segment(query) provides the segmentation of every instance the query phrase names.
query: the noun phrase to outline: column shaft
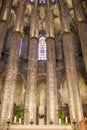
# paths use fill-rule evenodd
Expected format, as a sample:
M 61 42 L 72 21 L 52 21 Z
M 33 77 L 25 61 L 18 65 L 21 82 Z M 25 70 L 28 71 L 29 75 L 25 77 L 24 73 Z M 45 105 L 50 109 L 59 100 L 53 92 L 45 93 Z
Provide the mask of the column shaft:
M 5 22 L 0 22 L 0 58 L 1 56 L 4 43 L 7 30 L 8 26 L 7 25 Z
M 83 11 L 82 4 L 81 0 L 72 0 L 73 5 L 76 19 L 78 23 L 79 22 L 85 20 L 84 14 Z
M 36 106 L 37 96 L 36 98 L 37 94 L 37 51 L 38 43 L 38 39 L 34 38 L 33 38 L 31 40 L 30 38 L 29 49 L 28 66 L 27 79 L 26 97 L 25 95 L 25 111 L 24 120 L 24 124 L 30 124 L 31 121 L 35 122 L 33 123 L 36 124 Z
M 20 29 L 16 31 L 15 28 L 14 26 L 14 28 L 15 32 L 13 34 L 10 42 L 12 42 L 10 50 L 10 53 L 8 61 L 7 69 L 4 85 L 4 92 L 2 101 L 1 106 L 1 115 L 0 119 L 1 123 L 1 127 L 4 127 L 5 126 L 7 121 L 8 121 L 9 118 L 11 122 L 12 117 L 12 113 L 14 101 L 14 95 L 15 85 L 17 74 L 18 66 L 19 50 L 20 46 L 20 42 L 22 35 L 21 36 L 21 31 Z M 17 10 L 17 15 L 19 15 L 18 11 L 19 12 L 23 15 L 20 15 L 19 20 L 20 18 L 23 22 L 24 14 L 24 1 L 23 4 L 21 4 Z M 15 22 L 17 25 L 17 21 L 16 23 L 17 19 Z M 20 22 L 20 27 L 21 25 L 21 20 Z M 21 13 L 20 11 L 21 9 Z
M 8 22 L 8 19 L 10 12 L 13 0 L 5 0 L 3 5 L 1 13 L 0 20 L 4 20 L 4 21 Z
M 25 0 L 21 1 L 20 0 L 18 7 L 17 8 L 16 17 L 16 21 L 14 25 L 14 32 L 19 32 L 19 33 L 23 34 L 23 24 L 24 22 L 23 18 L 24 20 L 25 10 L 24 12 L 25 8 Z
M 65 65 L 66 69 L 67 83 L 69 98 L 69 106 L 71 119 L 72 123 L 74 118 L 76 121 L 81 121 L 83 117 L 83 114 L 81 101 L 79 92 L 78 77 L 77 73 L 75 60 L 72 42 L 72 35 L 70 34 L 65 34 L 64 36 L 63 34 L 63 38 L 62 41 L 63 39 L 64 53 Z
M 5 1 L 2 8 L 0 19 L 0 58 L 1 56 L 2 51 L 5 38 L 6 32 L 7 32 L 8 24 L 8 19 L 10 12 L 12 4 L 12 0 L 5 0 Z
M 58 103 L 57 90 L 58 92 L 57 88 L 56 69 L 55 54 L 55 43 L 53 38 L 48 38 L 47 41 L 47 107 L 48 119 L 48 123 L 50 123 L 50 121 L 54 121 L 52 122 L 56 124 L 57 122 L 57 118 L 56 114 L 58 109 Z
M 36 24 L 35 20 L 36 22 L 35 15 L 35 9 L 33 9 L 32 12 L 31 19 L 30 24 L 31 22 L 30 27 L 30 37 L 34 37 L 35 35 L 35 22 Z
M 87 73 L 87 36 L 86 38 L 87 34 L 87 23 L 83 22 L 85 23 L 80 23 L 82 24 L 78 25 L 78 29 L 80 41 L 83 54 L 84 61 L 86 70 Z
M 72 123 L 74 118 L 77 122 L 81 121 L 81 120 L 83 117 L 82 105 L 81 103 L 79 91 L 78 78 L 76 67 L 75 58 L 73 48 L 72 36 L 70 31 L 68 19 L 68 13 L 67 8 L 65 4 L 61 2 L 61 0 L 60 1 L 60 9 L 61 21 L 63 33 L 62 37 L 64 49 L 64 53 L 65 65 L 66 69 L 67 83 L 68 90 L 69 100 L 69 105 L 70 113 L 71 121 Z M 68 26 L 63 26 L 66 24 Z M 66 30 L 67 27 L 67 32 Z M 62 14 L 63 13 L 65 14 Z M 66 17 L 63 17 L 64 16 Z
M 77 22 L 77 26 L 79 34 L 80 42 L 81 42 L 81 46 L 83 54 L 84 61 L 86 70 L 87 73 L 87 36 L 86 38 L 87 34 L 87 23 L 85 19 L 84 13 L 83 12 L 81 0 L 71 0 L 73 1 L 73 5 L 76 18 Z
M 56 124 L 58 123 L 58 119 L 56 115 L 56 114 L 58 110 L 58 96 L 57 81 L 56 68 L 55 53 L 55 49 L 54 34 L 54 29 L 53 18 L 53 14 L 49 6 L 49 2 L 48 4 L 48 9 L 47 14 L 48 16 L 46 26 L 47 28 L 46 29 L 47 45 L 47 123 L 50 124 L 48 123 L 52 124 L 50 123 Z
M 5 81 L 4 86 L 5 87 L 4 90 L 3 100 L 1 104 L 1 115 L 0 119 L 1 121 L 1 125 L 5 124 L 8 120 L 9 118 L 11 122 L 12 114 L 11 116 L 13 107 L 14 99 L 13 101 L 14 93 L 15 85 L 17 73 L 18 65 L 18 58 L 19 52 L 20 42 L 20 38 L 21 38 L 19 34 L 14 33 L 12 37 L 11 42 L 13 43 L 10 51 L 10 55 L 9 57 L 7 69 Z
M 27 85 L 25 97 L 25 109 L 24 120 L 24 124 L 31 124 L 32 120 L 34 125 L 35 123 L 36 125 L 36 111 L 37 95 L 37 65 L 38 53 L 37 55 L 38 51 L 37 53 L 38 47 L 38 39 L 37 39 L 39 31 L 38 30 L 39 27 L 38 27 L 39 22 L 38 24 L 39 20 L 38 22 L 38 15 L 34 15 L 37 14 L 37 8 L 34 8 L 32 11 L 31 21 L 30 28 L 30 36 L 29 49 L 28 62 L 28 66 L 27 81 Z M 37 26 L 35 26 L 36 24 Z

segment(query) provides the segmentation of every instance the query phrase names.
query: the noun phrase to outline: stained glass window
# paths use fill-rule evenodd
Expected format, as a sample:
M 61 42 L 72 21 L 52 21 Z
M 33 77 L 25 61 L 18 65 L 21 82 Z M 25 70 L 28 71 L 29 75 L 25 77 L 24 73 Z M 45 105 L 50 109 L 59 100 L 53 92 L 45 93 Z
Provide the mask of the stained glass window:
M 31 3 L 34 3 L 34 0 L 30 0 Z
M 39 4 L 46 4 L 46 0 L 39 0 Z
M 22 52 L 22 51 L 23 39 L 21 37 L 20 44 L 19 54 L 19 58 L 21 56 Z
M 51 0 L 52 3 L 55 3 L 57 1 L 55 0 Z
M 38 60 L 46 60 L 47 56 L 46 55 L 46 38 L 43 36 L 42 35 L 39 39 L 38 50 Z
M 30 0 L 30 2 L 34 2 L 34 0 Z

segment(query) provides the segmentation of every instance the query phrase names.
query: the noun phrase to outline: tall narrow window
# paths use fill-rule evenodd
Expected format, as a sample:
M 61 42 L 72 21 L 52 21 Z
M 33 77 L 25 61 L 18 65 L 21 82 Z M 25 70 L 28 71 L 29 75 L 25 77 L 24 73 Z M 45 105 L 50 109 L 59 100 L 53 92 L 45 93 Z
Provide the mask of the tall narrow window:
M 23 39 L 21 37 L 20 44 L 19 54 L 19 58 L 21 56 L 22 52 L 22 51 Z
M 35 0 L 30 0 L 31 3 L 35 2 L 33 1 Z
M 57 1 L 55 0 L 51 0 L 52 3 L 55 3 Z
M 46 4 L 46 0 L 39 0 L 39 4 Z
M 46 38 L 43 36 L 42 35 L 39 39 L 38 48 L 38 60 L 46 60 L 47 59 L 46 52 Z

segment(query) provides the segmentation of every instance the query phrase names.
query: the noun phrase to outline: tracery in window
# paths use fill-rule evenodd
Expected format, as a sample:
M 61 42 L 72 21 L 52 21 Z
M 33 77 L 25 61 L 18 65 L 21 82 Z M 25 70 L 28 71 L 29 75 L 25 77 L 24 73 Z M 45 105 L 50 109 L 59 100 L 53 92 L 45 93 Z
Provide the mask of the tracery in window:
M 39 39 L 38 48 L 38 60 L 46 60 L 47 59 L 46 52 L 46 38 L 43 36 L 42 35 Z
M 31 3 L 34 3 L 34 0 L 30 0 Z
M 20 44 L 19 54 L 19 58 L 21 56 L 22 52 L 23 40 L 21 37 Z
M 51 0 L 52 3 L 55 3 L 57 1 L 55 0 Z
M 39 0 L 39 4 L 46 4 L 46 0 Z

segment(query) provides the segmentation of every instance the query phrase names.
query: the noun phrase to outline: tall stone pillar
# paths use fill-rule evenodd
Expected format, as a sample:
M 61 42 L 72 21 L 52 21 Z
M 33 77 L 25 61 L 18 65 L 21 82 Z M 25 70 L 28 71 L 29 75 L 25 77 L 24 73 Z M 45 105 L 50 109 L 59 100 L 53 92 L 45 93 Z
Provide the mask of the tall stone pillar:
M 53 17 L 52 13 L 50 9 L 48 9 L 48 22 L 47 24 L 49 25 L 47 31 L 46 30 L 47 42 L 47 123 L 50 124 L 56 124 L 58 123 L 58 119 L 56 113 L 57 115 L 58 107 L 58 97 L 57 93 L 58 95 L 57 91 L 58 92 L 57 86 L 57 82 L 56 67 L 55 52 L 55 47 L 54 34 Z
M 0 58 L 1 56 L 2 50 L 5 38 L 6 32 L 7 32 L 8 24 L 9 23 L 8 19 L 10 12 L 12 4 L 12 1 L 14 0 L 5 0 L 2 8 L 0 19 Z
M 87 21 L 86 20 L 83 12 L 81 0 L 71 0 L 73 1 L 73 5 L 76 19 L 77 23 L 78 33 L 79 31 L 79 36 L 81 44 L 81 46 L 83 54 L 84 60 L 86 71 L 87 73 Z
M 29 49 L 28 61 L 28 65 L 27 80 L 27 85 L 25 97 L 25 109 L 24 120 L 24 124 L 28 125 L 29 124 L 36 124 L 36 110 L 37 94 L 37 68 L 38 56 L 37 52 L 38 48 L 38 32 L 39 34 L 38 27 L 39 29 L 38 24 L 38 15 L 34 15 L 37 13 L 37 9 L 33 9 L 31 18 L 30 31 Z
M 55 54 L 55 43 L 53 38 L 52 37 L 48 37 L 50 38 L 47 38 L 47 87 L 48 85 L 47 90 L 47 99 L 48 97 L 47 102 L 47 107 L 48 119 L 48 123 L 52 124 L 51 123 L 52 121 L 54 125 L 55 124 L 57 123 L 57 116 L 56 116 L 58 108 L 58 101 L 57 90 L 58 92 L 57 87 L 57 83 L 56 79 L 57 81 L 56 77 L 57 79 L 56 75 L 57 77 L 56 73 L 56 69 Z
M 74 119 L 77 122 L 81 121 L 83 117 L 83 114 L 81 101 L 79 91 L 78 78 L 76 66 L 74 53 L 72 39 L 72 35 L 70 31 L 70 29 L 68 17 L 68 11 L 65 3 L 61 2 L 61 0 L 60 1 L 60 13 L 61 19 L 62 33 L 62 37 L 64 49 L 64 55 L 65 65 L 66 71 L 67 83 L 68 93 L 69 103 L 70 115 L 71 121 L 72 123 Z
M 9 118 L 11 122 L 12 117 L 12 113 L 14 102 L 14 95 L 15 85 L 17 74 L 18 66 L 19 50 L 20 46 L 20 42 L 22 35 L 22 31 L 20 27 L 23 22 L 21 21 L 23 21 L 24 13 L 24 1 L 21 1 L 18 7 L 16 19 L 15 24 L 14 31 L 10 42 L 12 42 L 11 46 L 10 51 L 8 62 L 7 68 L 6 75 L 4 83 L 4 91 L 3 98 L 1 104 L 1 117 L 0 115 L 1 128 L 1 130 L 3 126 L 4 127 Z M 15 25 L 19 23 L 18 21 L 17 23 L 18 18 L 20 22 L 19 26 L 17 26 Z M 20 11 L 20 16 L 19 14 Z M 4 130 L 6 129 L 5 127 Z

